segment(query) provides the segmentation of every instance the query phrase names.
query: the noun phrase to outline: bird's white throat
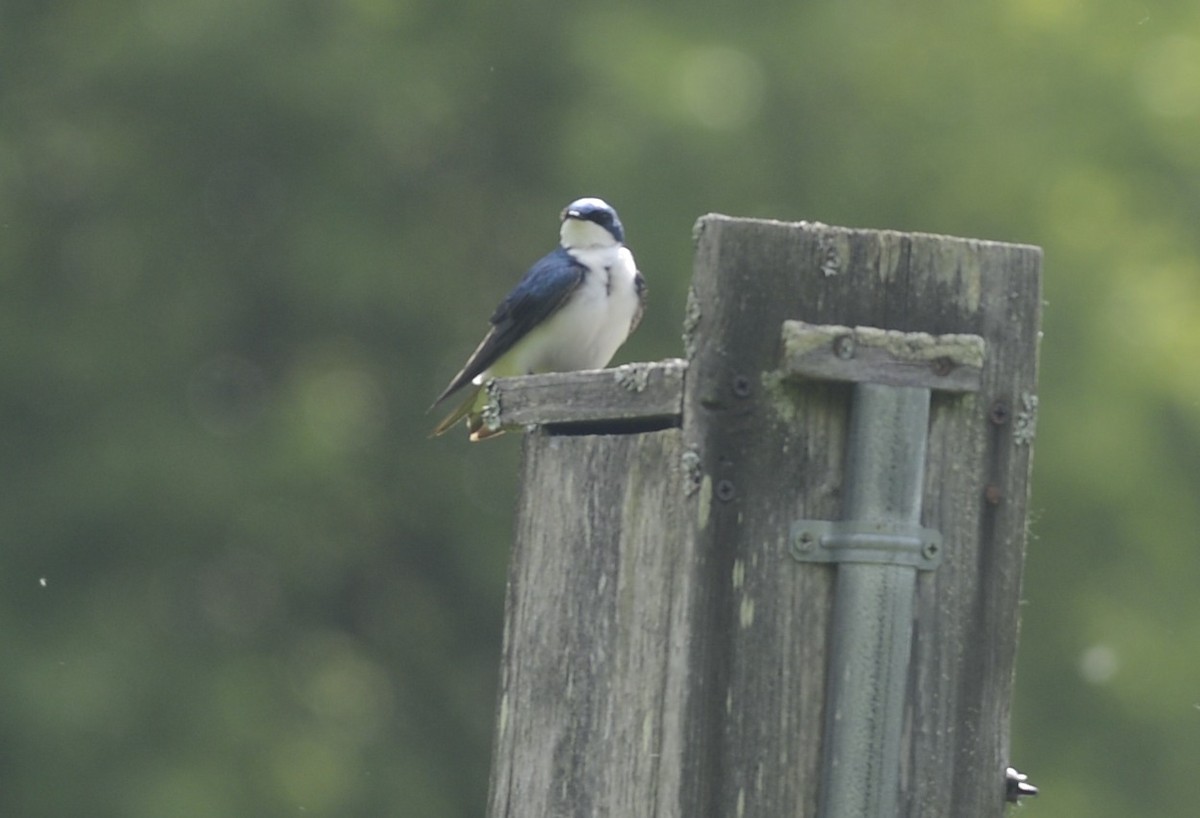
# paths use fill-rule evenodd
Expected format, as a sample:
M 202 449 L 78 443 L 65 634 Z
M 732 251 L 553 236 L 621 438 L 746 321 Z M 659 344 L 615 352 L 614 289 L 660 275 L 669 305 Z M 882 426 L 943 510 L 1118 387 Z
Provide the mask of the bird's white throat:
M 568 218 L 563 221 L 560 231 L 560 237 L 562 246 L 568 249 L 615 247 L 617 243 L 613 235 L 604 228 L 594 222 L 573 218 Z

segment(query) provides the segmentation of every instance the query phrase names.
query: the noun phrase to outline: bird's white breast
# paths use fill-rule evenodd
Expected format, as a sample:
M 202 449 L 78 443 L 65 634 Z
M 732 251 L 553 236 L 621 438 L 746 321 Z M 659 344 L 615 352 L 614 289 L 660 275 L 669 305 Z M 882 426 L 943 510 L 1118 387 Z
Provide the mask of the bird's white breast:
M 541 326 L 532 331 L 511 352 L 501 366 L 493 367 L 488 376 L 602 368 L 608 364 L 617 350 L 627 338 L 639 306 L 639 299 L 635 282 L 637 271 L 632 253 L 626 247 L 616 246 L 571 249 L 572 255 L 587 268 L 583 282 L 563 306 Z

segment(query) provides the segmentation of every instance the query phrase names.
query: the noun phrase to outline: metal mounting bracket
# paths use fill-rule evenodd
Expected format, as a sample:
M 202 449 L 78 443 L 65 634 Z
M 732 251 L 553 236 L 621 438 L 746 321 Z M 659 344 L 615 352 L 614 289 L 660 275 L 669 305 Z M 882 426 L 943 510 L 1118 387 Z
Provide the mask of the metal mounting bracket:
M 789 551 L 796 560 L 803 562 L 845 562 L 911 566 L 921 571 L 937 569 L 942 559 L 942 534 L 936 530 L 894 521 L 880 522 L 799 520 L 792 523 L 789 540 Z

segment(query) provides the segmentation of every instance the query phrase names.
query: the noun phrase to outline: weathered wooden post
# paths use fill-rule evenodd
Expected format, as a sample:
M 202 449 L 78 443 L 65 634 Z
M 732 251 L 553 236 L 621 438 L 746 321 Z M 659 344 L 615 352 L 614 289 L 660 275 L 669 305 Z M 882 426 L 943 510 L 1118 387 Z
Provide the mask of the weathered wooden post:
M 779 816 L 999 816 L 1004 809 L 1008 724 L 1036 391 L 1041 255 L 1036 248 L 936 236 L 711 217 L 697 224 L 697 256 L 685 327 L 685 360 L 495 382 L 490 422 L 528 427 L 509 588 L 489 813 L 490 818 Z

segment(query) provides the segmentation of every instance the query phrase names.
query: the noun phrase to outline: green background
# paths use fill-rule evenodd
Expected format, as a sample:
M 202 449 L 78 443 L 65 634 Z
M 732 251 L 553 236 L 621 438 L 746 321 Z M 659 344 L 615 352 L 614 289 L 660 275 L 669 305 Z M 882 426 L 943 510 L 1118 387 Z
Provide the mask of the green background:
M 1196 815 L 1200 748 L 1200 94 L 1200 6 L 1194 0 L 772 3 L 464 3 L 364 0 L 9 0 L 0 7 L 0 588 L 0 815 L 146 818 L 309 815 L 463 817 L 483 814 L 518 439 L 470 447 L 462 434 L 430 442 L 425 408 L 480 337 L 491 309 L 531 261 L 553 245 L 559 208 L 578 195 L 600 195 L 618 207 L 652 292 L 647 320 L 616 361 L 677 357 L 694 219 L 706 212 L 944 233 L 1043 245 L 1046 251 L 1041 396 L 1012 758 L 1044 791 L 1021 814 L 1087 818 Z

